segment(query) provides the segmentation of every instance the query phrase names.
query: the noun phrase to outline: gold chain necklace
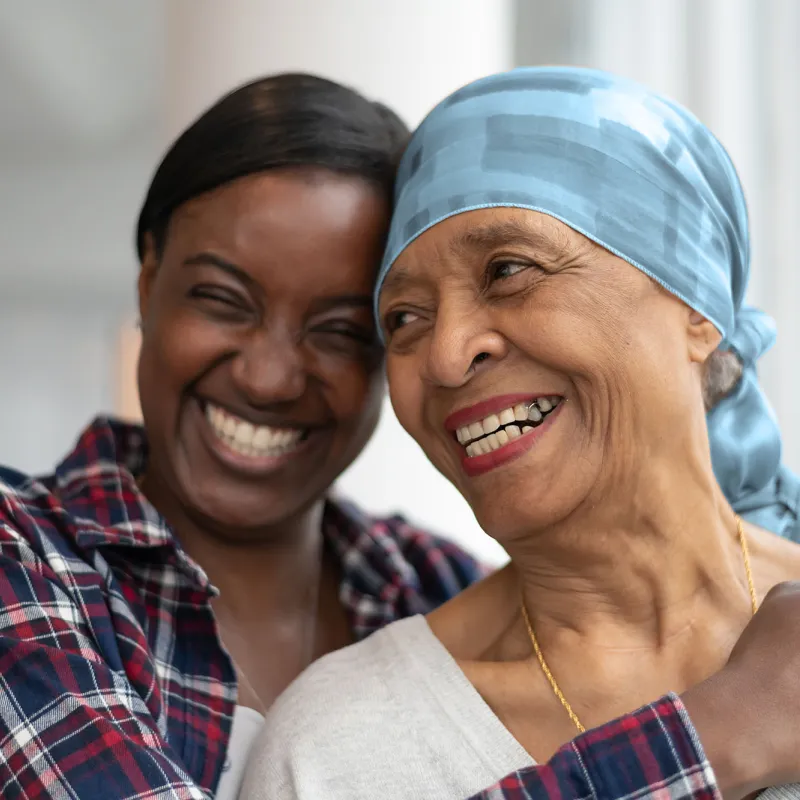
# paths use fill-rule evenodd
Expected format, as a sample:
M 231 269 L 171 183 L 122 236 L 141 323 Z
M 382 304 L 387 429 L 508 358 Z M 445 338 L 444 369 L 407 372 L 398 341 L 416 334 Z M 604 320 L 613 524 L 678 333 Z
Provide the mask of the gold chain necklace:
M 530 640 L 542 670 L 553 692 L 567 713 L 570 719 L 580 733 L 584 733 L 585 729 L 561 690 L 546 662 L 534 631 L 524 600 L 521 604 L 522 615 L 525 622 Z M 743 524 L 741 518 L 737 516 L 737 532 L 741 547 L 745 568 L 753 616 L 758 611 L 758 602 L 750 564 L 749 550 Z

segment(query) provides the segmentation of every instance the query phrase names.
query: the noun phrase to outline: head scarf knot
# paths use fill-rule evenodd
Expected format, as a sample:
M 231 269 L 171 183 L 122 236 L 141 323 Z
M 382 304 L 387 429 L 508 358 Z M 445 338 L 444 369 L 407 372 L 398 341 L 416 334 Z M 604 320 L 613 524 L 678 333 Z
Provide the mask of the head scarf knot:
M 774 324 L 764 313 L 742 305 L 751 265 L 746 205 L 738 177 L 726 150 L 706 127 L 687 110 L 631 81 L 603 72 L 580 68 L 523 68 L 481 79 L 455 92 L 430 113 L 413 136 L 399 168 L 392 225 L 375 295 L 375 307 L 384 278 L 401 252 L 423 232 L 450 216 L 481 208 L 516 207 L 538 211 L 554 217 L 636 267 L 712 322 L 724 337 L 721 347 L 735 351 L 745 366 L 737 387 L 707 415 L 712 461 L 717 479 L 734 509 L 752 521 L 785 536 L 800 538 L 800 480 L 782 465 L 780 430 L 756 377 L 756 362 L 776 338 Z

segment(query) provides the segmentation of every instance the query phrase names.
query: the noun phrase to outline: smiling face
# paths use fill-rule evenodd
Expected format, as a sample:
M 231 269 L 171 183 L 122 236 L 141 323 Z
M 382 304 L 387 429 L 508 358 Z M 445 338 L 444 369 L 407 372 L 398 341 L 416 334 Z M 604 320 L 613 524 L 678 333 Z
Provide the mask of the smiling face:
M 371 315 L 371 292 L 388 218 L 387 202 L 369 182 L 320 170 L 295 171 L 277 170 L 242 178 L 184 204 L 172 216 L 160 259 L 149 242 L 139 281 L 143 339 L 139 367 L 141 405 L 151 451 L 147 480 L 189 513 L 216 528 L 248 532 L 278 523 L 317 501 L 363 448 L 377 423 L 383 390 L 382 359 Z
M 712 325 L 633 267 L 550 216 L 526 210 L 501 208 L 472 211 L 450 217 L 422 234 L 405 249 L 388 275 L 380 294 L 380 316 L 387 338 L 387 367 L 392 401 L 398 418 L 436 466 L 465 496 L 485 530 L 504 544 L 608 498 L 630 490 L 653 466 L 685 448 L 698 446 L 697 437 L 703 435 L 702 364 L 721 339 Z

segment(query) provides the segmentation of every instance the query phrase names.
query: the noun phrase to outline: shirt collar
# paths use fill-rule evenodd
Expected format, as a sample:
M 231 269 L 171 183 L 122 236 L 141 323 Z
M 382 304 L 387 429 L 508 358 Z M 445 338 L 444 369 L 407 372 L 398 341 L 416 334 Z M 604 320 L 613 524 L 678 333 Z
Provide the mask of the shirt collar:
M 139 489 L 136 479 L 144 472 L 148 451 L 144 429 L 140 426 L 105 417 L 97 417 L 82 433 L 74 449 L 56 468 L 53 487 L 70 516 L 78 522 L 75 538 L 80 546 L 87 549 L 105 546 L 121 546 L 129 548 L 166 548 L 175 566 L 197 586 L 213 592 L 205 572 L 183 552 L 168 524 Z

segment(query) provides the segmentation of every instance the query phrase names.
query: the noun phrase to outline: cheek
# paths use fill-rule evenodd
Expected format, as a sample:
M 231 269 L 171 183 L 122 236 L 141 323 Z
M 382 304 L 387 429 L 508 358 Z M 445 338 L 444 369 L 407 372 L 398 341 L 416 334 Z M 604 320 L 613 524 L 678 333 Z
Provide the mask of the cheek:
M 552 371 L 579 381 L 583 379 L 589 383 L 627 382 L 625 375 L 629 364 L 637 358 L 636 353 L 641 343 L 637 341 L 641 324 L 624 299 L 600 285 L 592 285 L 587 281 L 571 280 L 566 275 L 561 282 L 538 293 L 506 319 L 502 326 L 508 339 L 516 349 L 529 358 Z
M 321 376 L 327 389 L 327 400 L 337 420 L 349 430 L 360 429 L 367 425 L 374 424 L 379 414 L 384 391 L 384 383 L 382 363 L 377 359 L 370 358 L 341 360 L 337 358 L 327 358 L 324 363 L 319 363 L 314 371 Z
M 143 410 L 157 406 L 176 405 L 182 392 L 236 346 L 230 331 L 219 325 L 214 324 L 189 310 L 174 307 L 161 314 L 150 316 L 143 335 L 139 366 L 140 391 Z
M 413 358 L 405 357 L 389 356 L 387 360 L 387 374 L 390 399 L 397 418 L 403 428 L 425 449 L 424 422 L 423 424 L 424 389 L 420 376 L 420 371 Z

